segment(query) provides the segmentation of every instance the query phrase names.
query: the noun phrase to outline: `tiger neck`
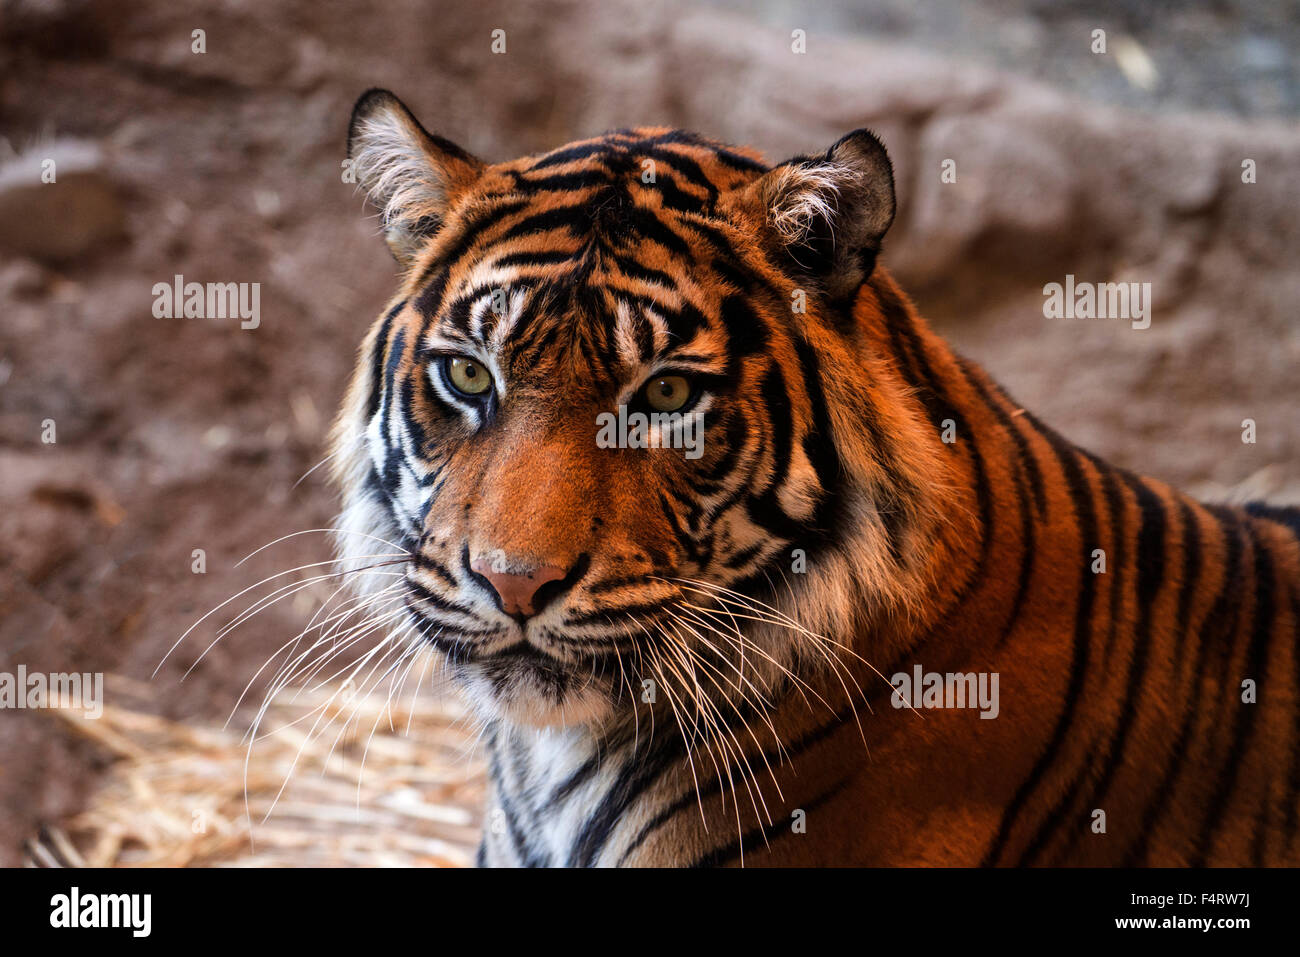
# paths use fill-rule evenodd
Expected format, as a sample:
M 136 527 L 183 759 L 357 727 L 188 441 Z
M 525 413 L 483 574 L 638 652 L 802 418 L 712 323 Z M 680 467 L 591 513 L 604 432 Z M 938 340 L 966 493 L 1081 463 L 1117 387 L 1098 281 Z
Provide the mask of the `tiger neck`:
M 889 548 L 898 558 L 888 573 L 858 572 L 858 587 L 868 595 L 874 588 L 883 595 L 851 628 L 853 648 L 888 676 L 899 660 L 914 660 L 923 648 L 955 662 L 981 656 L 999 646 L 1029 583 L 1022 580 L 1019 595 L 1000 586 L 1005 576 L 988 574 L 988 569 L 1016 567 L 1025 552 L 1023 502 L 1037 487 L 1031 488 L 1029 443 L 1039 428 L 980 367 L 965 361 L 927 324 L 883 268 L 862 288 L 856 311 L 856 329 L 850 352 L 864 367 L 869 386 L 861 419 L 871 423 L 877 458 L 891 462 L 883 477 L 859 471 L 858 484 L 872 502 L 879 500 L 879 487 L 890 488 L 902 519 Z M 882 548 L 860 538 L 840 553 L 850 566 Z M 1059 509 L 1062 503 L 1038 502 L 1045 509 Z M 892 589 L 876 586 L 872 577 L 891 583 Z
M 631 785 L 637 760 L 646 758 L 634 740 L 611 745 L 581 727 L 532 729 L 498 722 L 487 736 L 490 787 L 478 860 L 480 866 L 538 867 L 583 866 L 624 863 L 609 840 L 630 806 L 648 799 Z

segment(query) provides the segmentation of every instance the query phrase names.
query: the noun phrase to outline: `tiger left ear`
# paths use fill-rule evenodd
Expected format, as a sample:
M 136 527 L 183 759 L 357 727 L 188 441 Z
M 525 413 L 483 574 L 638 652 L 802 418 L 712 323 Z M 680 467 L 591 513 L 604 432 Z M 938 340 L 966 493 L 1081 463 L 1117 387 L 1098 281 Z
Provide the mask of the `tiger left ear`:
M 425 243 L 441 225 L 456 194 L 474 182 L 484 169 L 484 164 L 452 142 L 426 131 L 402 102 L 388 90 L 372 89 L 363 94 L 355 105 L 349 125 L 348 156 L 353 163 L 357 181 L 382 216 L 385 239 L 394 256 L 404 268 L 409 266 Z
M 860 129 L 846 135 L 821 155 L 796 157 L 772 169 L 748 187 L 765 210 L 768 223 L 800 270 L 815 278 L 832 301 L 849 301 L 872 272 L 883 239 L 895 216 L 895 196 L 892 166 L 883 143 L 868 130 Z

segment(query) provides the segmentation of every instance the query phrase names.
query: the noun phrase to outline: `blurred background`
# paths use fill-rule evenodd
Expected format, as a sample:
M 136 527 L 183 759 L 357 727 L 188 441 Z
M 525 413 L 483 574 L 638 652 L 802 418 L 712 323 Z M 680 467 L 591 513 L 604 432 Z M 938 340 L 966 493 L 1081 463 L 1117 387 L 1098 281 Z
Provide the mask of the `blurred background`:
M 226 636 L 194 665 L 216 628 L 197 629 L 151 680 L 160 659 L 195 619 L 264 575 L 330 557 L 323 535 L 298 534 L 236 568 L 243 556 L 283 535 L 329 526 L 336 504 L 317 464 L 361 336 L 393 289 L 395 268 L 360 197 L 341 174 L 350 105 L 366 87 L 390 87 L 433 129 L 489 161 L 545 149 L 613 127 L 663 123 L 758 147 L 773 161 L 825 147 L 852 128 L 874 127 L 894 155 L 901 208 L 883 259 L 935 325 L 1042 418 L 1094 452 L 1208 498 L 1300 501 L 1300 427 L 1295 402 L 1300 353 L 1300 236 L 1295 203 L 1300 166 L 1300 7 L 1274 0 L 1203 3 L 979 0 L 973 3 L 593 0 L 363 3 L 122 0 L 0 0 L 0 671 L 108 672 L 104 719 L 0 710 L 0 863 L 466 863 L 478 821 L 482 777 L 456 706 L 407 688 L 353 704 L 356 725 L 335 749 L 305 742 L 291 708 L 322 706 L 310 696 L 267 713 L 289 727 L 246 755 L 247 704 L 262 701 L 267 671 L 241 703 L 245 682 L 326 600 L 307 587 Z M 1081 280 L 1151 282 L 1152 323 L 1044 319 L 1042 287 L 1069 274 Z M 261 283 L 261 322 L 154 318 L 152 287 L 180 273 L 188 281 Z M 298 775 L 252 850 L 243 815 L 262 820 L 302 746 Z M 41 183 L 44 160 L 56 160 L 57 182 Z M 505 53 L 492 53 L 492 30 L 505 30 Z M 1242 420 L 1255 421 L 1256 442 L 1242 443 Z

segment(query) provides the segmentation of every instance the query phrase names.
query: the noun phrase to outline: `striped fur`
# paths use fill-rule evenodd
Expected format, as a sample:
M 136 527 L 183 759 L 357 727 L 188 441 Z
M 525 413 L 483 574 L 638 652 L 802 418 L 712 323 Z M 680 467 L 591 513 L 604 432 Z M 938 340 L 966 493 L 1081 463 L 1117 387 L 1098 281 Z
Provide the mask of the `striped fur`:
M 1297 641 L 1300 510 L 1203 506 L 1158 482 L 1114 468 L 1058 436 L 935 336 L 875 258 L 894 211 L 891 171 L 878 141 L 859 130 L 823 153 L 767 169 L 754 154 L 669 129 L 624 130 L 509 163 L 486 165 L 423 130 L 391 94 L 372 91 L 357 104 L 350 147 L 403 271 L 399 292 L 369 333 L 335 430 L 335 476 L 344 496 L 339 549 L 359 569 L 376 536 L 409 549 L 404 600 L 419 638 L 437 647 L 483 721 L 493 784 L 480 862 L 497 865 L 946 864 L 1300 864 L 1300 646 Z M 594 422 L 667 368 L 695 382 L 706 424 L 705 454 L 596 447 Z M 996 721 L 967 708 L 918 712 L 891 707 L 888 676 L 921 663 L 927 672 L 998 672 L 1002 704 Z M 520 573 L 548 565 L 565 571 L 538 615 L 512 619 L 474 565 L 483 559 Z M 493 378 L 491 398 L 468 401 L 437 372 L 448 354 L 472 356 Z M 1258 684 L 1258 703 L 1242 702 L 1242 680 Z M 1094 548 L 1107 554 L 1105 573 L 1092 572 Z M 1106 833 L 1093 833 L 1094 810 L 1106 811 Z

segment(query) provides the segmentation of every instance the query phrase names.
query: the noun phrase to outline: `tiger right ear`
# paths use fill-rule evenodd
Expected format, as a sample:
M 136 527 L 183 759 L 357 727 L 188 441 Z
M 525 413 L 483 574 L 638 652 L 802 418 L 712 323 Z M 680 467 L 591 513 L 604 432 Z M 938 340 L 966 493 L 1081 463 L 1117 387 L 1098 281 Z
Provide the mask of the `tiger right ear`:
M 369 200 L 381 213 L 386 241 L 400 265 L 409 266 L 427 239 L 438 230 L 454 197 L 477 179 L 485 165 L 452 142 L 427 132 L 398 98 L 387 90 L 373 89 L 363 94 L 354 107 L 349 127 L 348 152 L 358 184 L 365 190 Z
M 892 166 L 882 142 L 869 131 L 861 128 L 841 138 L 823 154 L 797 157 L 773 168 L 748 187 L 773 230 L 798 268 L 819 283 L 831 301 L 850 300 L 873 270 L 882 240 L 895 216 L 895 196 Z

